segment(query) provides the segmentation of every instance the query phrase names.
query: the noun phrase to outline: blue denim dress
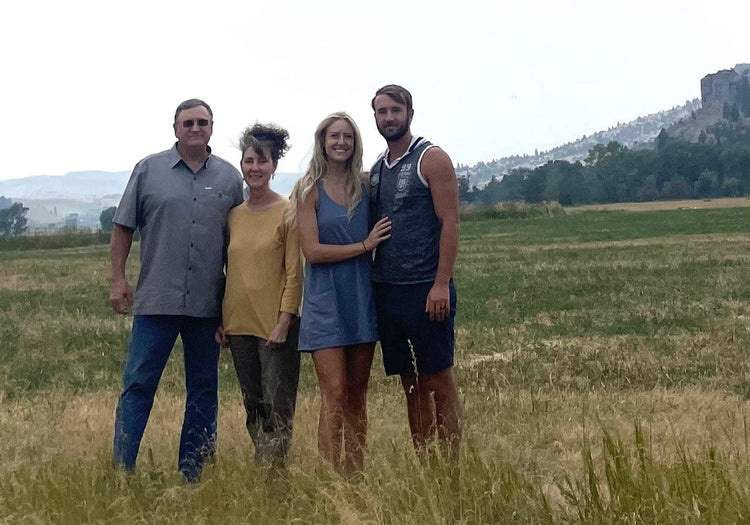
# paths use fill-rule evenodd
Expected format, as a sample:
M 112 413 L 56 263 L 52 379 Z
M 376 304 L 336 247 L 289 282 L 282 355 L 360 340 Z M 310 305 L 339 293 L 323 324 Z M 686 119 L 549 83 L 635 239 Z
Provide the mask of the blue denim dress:
M 376 341 L 378 339 L 371 276 L 372 257 L 369 252 L 337 263 L 306 264 L 298 350 L 308 351 Z M 369 203 L 365 193 L 350 221 L 347 215 L 347 208 L 336 203 L 325 192 L 322 184 L 317 182 L 318 200 L 317 220 L 320 244 L 337 244 L 342 245 L 362 242 L 368 236 Z

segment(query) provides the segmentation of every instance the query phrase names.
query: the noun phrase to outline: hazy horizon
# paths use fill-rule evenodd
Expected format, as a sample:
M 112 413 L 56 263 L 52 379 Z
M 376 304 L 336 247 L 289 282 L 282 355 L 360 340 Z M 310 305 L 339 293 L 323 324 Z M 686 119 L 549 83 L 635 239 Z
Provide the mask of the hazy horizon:
M 695 0 L 635 1 L 624 4 L 591 0 L 569 1 L 540 0 L 511 4 L 473 0 L 460 3 L 386 0 L 370 5 L 322 5 L 293 0 L 283 3 L 256 5 L 218 0 L 209 5 L 196 0 L 151 2 L 141 0 L 104 7 L 89 0 L 72 0 L 62 3 L 45 0 L 35 3 L 5 3 L 0 9 L 6 24 L 0 42 L 11 51 L 3 56 L 5 108 L 0 140 L 11 148 L 0 174 L 0 180 L 89 170 L 128 171 L 144 156 L 168 148 L 175 141 L 171 125 L 178 102 L 193 97 L 203 98 L 214 109 L 215 123 L 211 144 L 216 154 L 238 164 L 237 138 L 244 127 L 258 121 L 276 123 L 288 129 L 292 148 L 279 165 L 279 172 L 298 173 L 305 169 L 316 125 L 331 111 L 347 110 L 361 127 L 366 166 L 386 147 L 375 128 L 369 103 L 376 89 L 391 82 L 405 85 L 414 95 L 413 132 L 443 147 L 454 163 L 464 164 L 551 148 L 616 124 L 678 105 L 700 96 L 700 78 L 748 59 L 747 41 L 736 21 L 749 18 L 750 5 L 724 0 L 708 4 Z

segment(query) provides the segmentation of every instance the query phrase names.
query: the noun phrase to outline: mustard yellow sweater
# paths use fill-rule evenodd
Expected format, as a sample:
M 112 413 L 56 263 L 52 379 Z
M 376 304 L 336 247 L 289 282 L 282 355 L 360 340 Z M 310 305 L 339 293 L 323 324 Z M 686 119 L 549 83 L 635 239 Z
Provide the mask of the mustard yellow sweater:
M 284 223 L 283 216 L 290 203 L 286 200 L 260 212 L 252 212 L 245 202 L 230 210 L 228 218 L 229 239 L 226 289 L 223 302 L 223 325 L 226 333 L 232 335 L 251 335 L 267 339 L 278 321 L 279 313 L 284 311 L 298 316 L 302 291 L 302 271 L 298 232 L 296 228 L 290 228 Z

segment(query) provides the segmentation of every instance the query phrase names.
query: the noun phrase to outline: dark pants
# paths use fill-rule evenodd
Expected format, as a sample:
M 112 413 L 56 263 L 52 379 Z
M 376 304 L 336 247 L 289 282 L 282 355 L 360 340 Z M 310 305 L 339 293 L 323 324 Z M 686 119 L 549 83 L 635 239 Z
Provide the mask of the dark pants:
M 435 374 L 453 366 L 455 338 L 454 330 L 457 301 L 455 285 L 451 279 L 449 284 L 450 302 L 450 311 L 444 320 L 440 322 L 430 320 L 429 315 L 424 311 L 427 297 L 433 285 L 432 282 L 403 285 L 382 283 L 374 283 L 373 288 L 374 292 L 380 341 L 386 375 L 419 373 Z
M 186 385 L 186 404 L 180 441 L 178 467 L 188 482 L 199 480 L 204 460 L 214 455 L 216 437 L 218 369 L 219 347 L 213 338 L 220 319 L 162 315 L 135 315 L 133 321 L 133 326 L 124 375 L 124 387 L 119 399 L 116 414 L 113 449 L 113 463 L 130 471 L 134 470 L 140 444 L 149 416 L 158 384 L 178 334 L 183 342 Z
M 289 452 L 291 443 L 300 367 L 300 355 L 297 349 L 299 325 L 298 319 L 290 327 L 286 343 L 280 347 L 272 348 L 265 346 L 266 341 L 260 337 L 237 335 L 229 335 L 229 341 L 234 363 L 242 393 L 244 406 L 246 413 L 246 426 L 255 447 L 255 464 L 270 463 L 283 463 Z

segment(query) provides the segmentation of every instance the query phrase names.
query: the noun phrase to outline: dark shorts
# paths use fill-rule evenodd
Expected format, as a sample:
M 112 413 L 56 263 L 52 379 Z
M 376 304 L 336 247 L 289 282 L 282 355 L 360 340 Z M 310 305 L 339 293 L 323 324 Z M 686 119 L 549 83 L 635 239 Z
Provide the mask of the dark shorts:
M 373 283 L 380 339 L 386 375 L 420 373 L 433 374 L 453 366 L 455 336 L 454 331 L 454 323 L 457 302 L 455 286 L 452 280 L 449 285 L 450 295 L 450 315 L 442 322 L 431 321 L 425 310 L 427 296 L 433 285 L 433 282 L 404 285 Z

